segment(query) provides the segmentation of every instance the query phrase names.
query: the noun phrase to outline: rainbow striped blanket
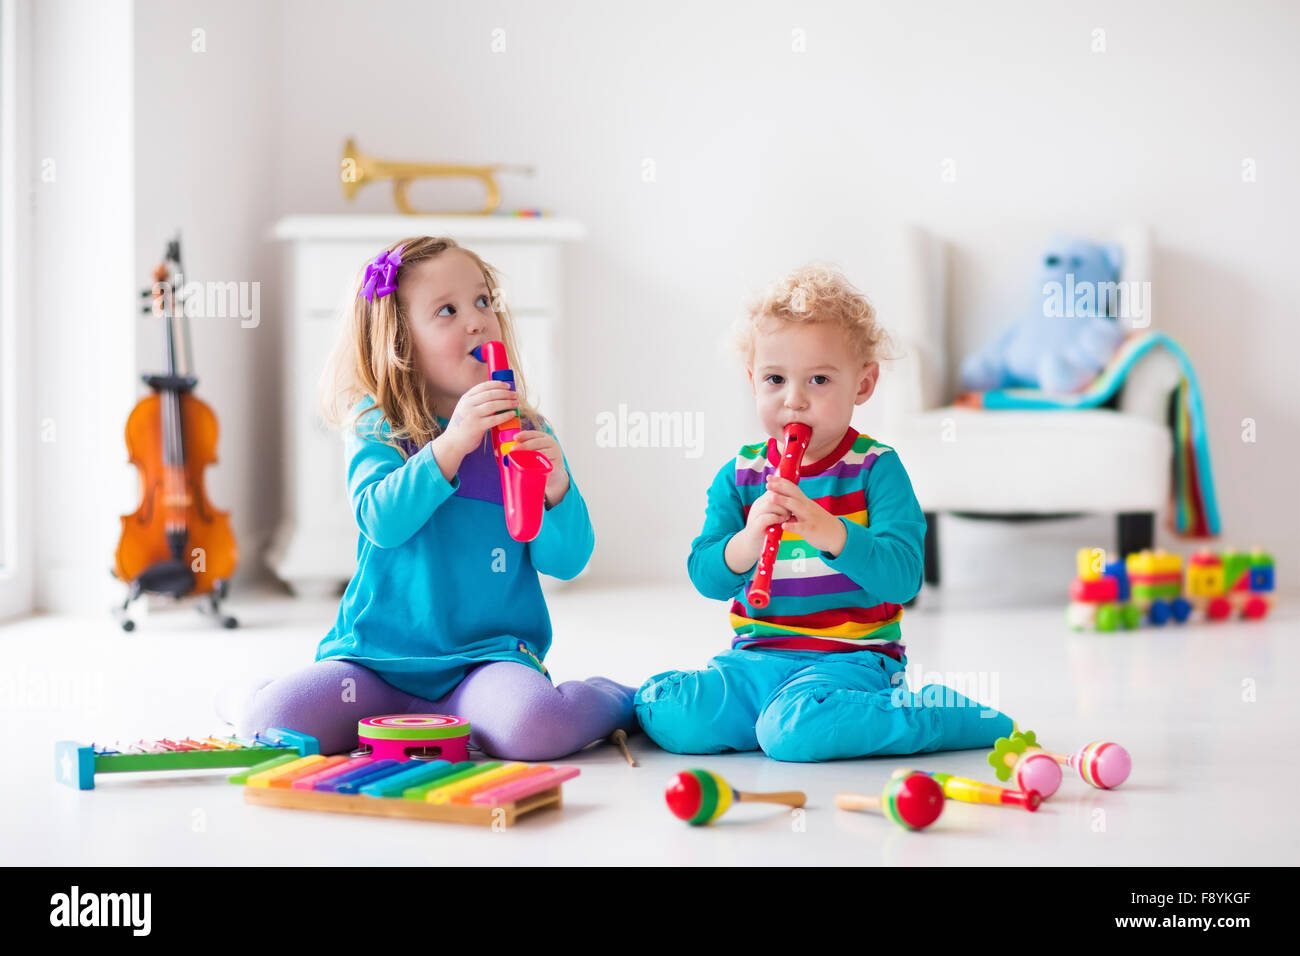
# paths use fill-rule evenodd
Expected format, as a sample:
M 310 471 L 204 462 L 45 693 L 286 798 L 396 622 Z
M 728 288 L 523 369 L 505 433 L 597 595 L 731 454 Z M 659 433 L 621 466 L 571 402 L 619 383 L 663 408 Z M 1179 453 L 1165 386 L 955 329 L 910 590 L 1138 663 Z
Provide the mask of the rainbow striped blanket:
M 962 403 L 988 409 L 1072 409 L 1097 407 L 1108 400 L 1122 384 L 1129 372 L 1141 358 L 1156 348 L 1165 348 L 1179 363 L 1181 375 L 1175 394 L 1172 506 L 1173 531 L 1180 536 L 1195 538 L 1216 536 L 1220 531 L 1220 521 L 1211 468 L 1207 430 L 1198 381 L 1192 364 L 1183 349 L 1164 332 L 1149 331 L 1133 335 L 1124 341 L 1109 364 L 1088 387 L 1078 393 L 1058 394 L 1023 388 L 999 389 L 973 395 Z

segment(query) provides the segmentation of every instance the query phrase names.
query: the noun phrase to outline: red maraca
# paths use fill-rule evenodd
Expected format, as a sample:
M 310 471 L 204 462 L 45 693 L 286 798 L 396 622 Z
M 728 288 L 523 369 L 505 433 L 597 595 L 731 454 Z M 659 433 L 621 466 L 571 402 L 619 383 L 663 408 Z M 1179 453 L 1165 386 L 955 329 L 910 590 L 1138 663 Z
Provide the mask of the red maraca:
M 941 815 L 945 799 L 942 787 L 934 778 L 924 773 L 912 772 L 891 778 L 886 784 L 880 797 L 849 793 L 838 793 L 835 798 L 836 806 L 846 810 L 871 810 L 881 812 L 899 825 L 907 829 L 919 830 L 929 826 Z
M 968 778 L 943 773 L 901 769 L 894 772 L 893 777 L 900 777 L 915 773 L 924 773 L 933 778 L 940 785 L 945 798 L 965 802 L 1019 807 L 1031 812 L 1036 811 L 1042 802 L 1041 794 L 1035 790 L 1011 790 Z M 1057 769 L 1059 778 L 1059 769 L 1053 762 L 1052 767 Z
M 765 793 L 749 793 L 736 790 L 722 778 L 708 770 L 691 769 L 674 775 L 669 781 L 665 793 L 665 798 L 669 808 L 675 816 L 693 825 L 707 824 L 718 818 L 735 802 L 759 802 L 774 803 L 801 808 L 806 802 L 806 794 L 796 791 Z

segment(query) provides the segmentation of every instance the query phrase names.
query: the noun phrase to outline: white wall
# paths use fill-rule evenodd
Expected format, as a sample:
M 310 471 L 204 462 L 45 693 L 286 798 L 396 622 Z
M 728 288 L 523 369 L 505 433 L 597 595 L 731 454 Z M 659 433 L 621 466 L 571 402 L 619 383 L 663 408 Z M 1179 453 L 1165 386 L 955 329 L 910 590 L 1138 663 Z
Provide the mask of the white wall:
M 263 553 L 279 513 L 281 472 L 280 439 L 281 340 L 279 247 L 266 237 L 268 224 L 275 218 L 279 157 L 276 129 L 281 120 L 277 51 L 284 40 L 278 4 L 243 0 L 237 3 L 136 3 L 135 176 L 138 198 L 134 250 L 136 284 L 144 286 L 171 236 L 180 228 L 186 280 L 260 284 L 260 314 L 256 326 L 236 315 L 190 319 L 197 397 L 211 406 L 219 421 L 218 463 L 205 472 L 206 495 L 215 508 L 228 510 L 241 557 L 236 586 L 264 574 Z M 136 367 L 140 372 L 164 369 L 162 323 L 150 315 L 136 319 Z
M 162 232 L 184 222 L 192 272 L 264 282 L 261 328 L 208 327 L 195 338 L 202 393 L 223 419 L 222 464 L 209 475 L 212 500 L 233 510 L 248 562 L 267 537 L 278 511 L 278 272 L 271 266 L 264 231 L 282 213 L 391 211 L 388 190 L 370 186 L 349 206 L 336 179 L 340 145 L 352 133 L 367 152 L 392 159 L 532 163 L 536 176 L 504 178 L 505 206 L 543 206 L 586 223 L 591 238 L 569 258 L 565 446 L 597 524 L 596 580 L 684 579 L 685 557 L 702 518 L 705 487 L 722 460 L 758 434 L 739 370 L 716 346 L 747 292 L 810 257 L 837 259 L 868 292 L 882 284 L 880 247 L 897 223 L 914 220 L 953 243 L 951 298 L 965 322 L 952 330 L 953 345 L 965 350 L 994 330 L 1021 295 L 1040 241 L 1059 228 L 1087 234 L 1126 220 L 1148 221 L 1155 232 L 1157 321 L 1195 357 L 1205 392 L 1226 544 L 1260 544 L 1276 551 L 1282 584 L 1293 586 L 1300 566 L 1300 524 L 1291 505 L 1298 415 L 1292 389 L 1297 281 L 1290 240 L 1297 207 L 1295 95 L 1300 75 L 1292 49 L 1300 14 L 1284 3 L 1144 5 L 1117 3 L 738 4 L 451 3 L 294 0 L 273 4 L 141 2 L 136 14 L 137 271 L 142 276 L 156 259 Z M 704 456 L 689 461 L 680 450 L 596 448 L 594 417 L 623 403 L 634 409 L 704 411 Z M 167 154 L 144 148 L 164 116 L 172 118 Z M 206 27 L 207 53 L 189 52 L 191 28 Z M 1257 421 L 1258 442 L 1240 442 L 1241 420 Z M 156 353 L 142 326 L 139 359 L 147 367 Z M 1258 182 L 1242 183 L 1243 158 L 1257 162 Z M 1105 30 L 1106 52 L 1091 52 L 1095 29 Z M 805 31 L 806 52 L 792 52 L 793 30 Z M 1076 529 L 1061 528 L 1062 545 L 1079 546 Z M 947 159 L 955 162 L 955 183 L 940 177 Z M 438 189 L 421 185 L 414 194 L 432 202 Z
M 123 1 L 55 0 L 30 5 L 32 109 L 28 163 L 32 209 L 27 308 L 20 321 L 30 322 L 36 361 L 21 376 L 31 382 L 33 418 L 21 423 L 23 453 L 35 456 L 35 528 L 35 603 L 42 609 L 104 611 L 121 590 L 110 576 L 122 511 L 135 479 L 124 466 L 123 428 L 133 400 L 131 369 L 134 356 L 133 281 L 134 192 L 131 91 L 134 61 L 131 6 Z

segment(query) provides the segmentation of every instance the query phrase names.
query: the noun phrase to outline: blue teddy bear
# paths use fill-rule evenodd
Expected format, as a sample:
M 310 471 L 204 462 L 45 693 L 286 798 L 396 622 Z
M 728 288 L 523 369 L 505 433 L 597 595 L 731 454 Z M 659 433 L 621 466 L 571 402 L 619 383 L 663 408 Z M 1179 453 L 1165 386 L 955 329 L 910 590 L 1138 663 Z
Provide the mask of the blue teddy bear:
M 994 341 L 966 358 L 961 367 L 961 382 L 966 389 L 977 391 L 1016 387 L 1033 388 L 1055 393 L 1072 393 L 1090 384 L 1116 351 L 1126 334 L 1115 316 L 1118 310 L 1119 278 L 1123 257 L 1119 246 L 1057 236 L 1042 256 L 1036 304 Z

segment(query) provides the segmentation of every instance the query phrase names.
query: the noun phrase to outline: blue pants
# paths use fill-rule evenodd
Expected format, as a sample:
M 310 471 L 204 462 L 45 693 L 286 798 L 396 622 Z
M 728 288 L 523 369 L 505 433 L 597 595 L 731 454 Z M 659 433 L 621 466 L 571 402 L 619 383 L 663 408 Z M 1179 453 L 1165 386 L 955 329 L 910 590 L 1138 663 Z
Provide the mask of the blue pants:
M 773 759 L 800 762 L 988 747 L 1014 730 L 1011 718 L 976 703 L 942 685 L 930 685 L 915 693 L 907 690 L 903 678 L 906 664 L 870 650 L 835 653 L 787 650 L 732 650 L 717 654 L 704 670 L 660 672 L 643 683 L 634 699 L 636 714 L 646 733 L 665 750 L 688 755 L 761 749 Z

